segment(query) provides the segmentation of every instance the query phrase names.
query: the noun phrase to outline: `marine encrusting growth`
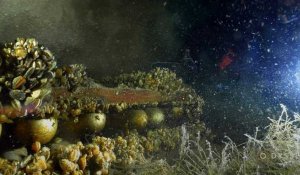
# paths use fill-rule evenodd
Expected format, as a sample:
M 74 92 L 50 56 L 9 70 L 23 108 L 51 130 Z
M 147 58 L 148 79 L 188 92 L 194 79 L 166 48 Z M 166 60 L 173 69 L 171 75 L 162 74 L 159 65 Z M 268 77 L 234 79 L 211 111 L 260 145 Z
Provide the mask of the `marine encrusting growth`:
M 0 145 L 2 151 L 0 161 L 0 173 L 5 174 L 91 174 L 107 174 L 111 171 L 115 173 L 127 171 L 126 167 L 145 164 L 149 161 L 149 157 L 154 157 L 163 151 L 169 151 L 177 149 L 180 141 L 180 125 L 184 123 L 197 123 L 189 125 L 203 131 L 207 130 L 200 119 L 204 102 L 193 89 L 184 84 L 182 80 L 174 73 L 167 69 L 156 68 L 148 72 L 136 72 L 129 74 L 125 74 L 107 79 L 100 84 L 87 76 L 85 65 L 74 64 L 58 67 L 51 51 L 38 43 L 35 39 L 27 38 L 19 38 L 15 41 L 0 46 L 0 123 L 4 131 Z

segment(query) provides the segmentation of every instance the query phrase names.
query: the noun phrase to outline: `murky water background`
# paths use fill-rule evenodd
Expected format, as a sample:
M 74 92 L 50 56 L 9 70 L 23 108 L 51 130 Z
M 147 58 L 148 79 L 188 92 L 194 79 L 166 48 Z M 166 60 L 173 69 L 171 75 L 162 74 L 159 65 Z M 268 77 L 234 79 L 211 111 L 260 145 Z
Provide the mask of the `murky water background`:
M 274 118 L 280 114 L 280 103 L 286 104 L 292 112 L 299 112 L 299 57 L 300 51 L 299 42 L 300 32 L 299 28 L 300 10 L 300 2 L 296 0 L 260 1 L 259 0 L 248 2 L 241 0 L 232 0 L 224 2 L 220 0 L 212 1 L 199 1 L 195 0 L 177 1 L 158 0 L 154 1 L 131 1 L 105 0 L 101 1 L 89 0 L 26 0 L 0 0 L 0 43 L 14 41 L 18 37 L 34 37 L 53 52 L 59 65 L 78 64 L 84 64 L 87 68 L 88 75 L 96 80 L 109 85 L 106 81 L 106 76 L 114 76 L 139 70 L 148 71 L 157 66 L 170 68 L 200 95 L 205 101 L 204 111 L 201 119 L 215 136 L 213 141 L 220 144 L 226 135 L 239 144 L 246 140 L 245 133 L 253 133 L 256 126 L 263 127 L 269 123 L 268 117 Z M 223 69 L 219 65 L 225 57 L 233 58 L 233 62 Z

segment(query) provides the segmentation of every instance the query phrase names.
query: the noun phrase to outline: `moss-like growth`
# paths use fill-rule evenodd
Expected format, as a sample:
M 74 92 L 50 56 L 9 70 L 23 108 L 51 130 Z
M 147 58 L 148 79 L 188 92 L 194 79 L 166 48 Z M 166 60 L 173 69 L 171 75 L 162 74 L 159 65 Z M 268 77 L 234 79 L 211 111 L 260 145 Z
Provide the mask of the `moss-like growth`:
M 282 112 L 280 116 L 277 120 L 269 118 L 271 123 L 267 126 L 267 131 L 265 135 L 262 139 L 257 139 L 258 127 L 254 136 L 246 135 L 248 137 L 248 141 L 241 146 L 237 146 L 233 141 L 228 138 L 228 140 L 221 151 L 214 151 L 209 141 L 203 142 L 200 138 L 190 139 L 187 131 L 183 126 L 182 143 L 180 151 L 180 160 L 177 167 L 179 174 L 182 173 L 193 175 L 198 174 L 220 175 L 233 174 L 300 174 L 300 165 L 299 161 L 300 157 L 300 144 L 299 140 L 300 136 L 300 128 L 298 125 L 300 121 L 300 116 L 296 112 L 294 115 L 294 119 L 290 118 L 285 106 L 281 104 Z

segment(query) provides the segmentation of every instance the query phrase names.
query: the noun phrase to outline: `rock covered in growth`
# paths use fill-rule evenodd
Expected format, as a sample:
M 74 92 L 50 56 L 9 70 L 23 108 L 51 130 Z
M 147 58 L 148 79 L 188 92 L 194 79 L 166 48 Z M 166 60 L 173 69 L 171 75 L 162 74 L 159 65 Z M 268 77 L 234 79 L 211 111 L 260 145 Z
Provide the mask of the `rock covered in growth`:
M 21 161 L 9 161 L 5 159 L 0 158 L 0 173 L 5 174 L 48 174 L 82 174 L 95 173 L 108 174 L 112 162 L 116 160 L 115 155 L 113 151 L 114 147 L 114 140 L 109 138 L 102 137 L 96 136 L 91 143 L 85 145 L 80 142 L 73 144 L 64 141 L 60 141 L 52 144 L 50 148 L 46 147 L 41 148 L 38 152 L 32 155 L 29 155 Z
M 53 144 L 51 149 L 53 158 L 55 161 L 59 162 L 59 168 L 56 168 L 60 170 L 65 174 L 72 174 L 70 173 L 84 174 L 90 171 L 88 167 L 91 163 L 94 167 L 94 172 L 100 172 L 103 174 L 108 174 L 108 171 L 112 162 L 116 159 L 113 151 L 114 147 L 114 141 L 108 138 L 96 136 L 93 142 L 86 145 L 83 145 L 80 141 L 76 144 L 61 143 Z
M 154 103 L 148 109 L 148 114 L 142 110 L 142 118 L 136 114 L 129 118 L 130 124 L 145 127 L 144 119 L 148 120 L 158 127 L 165 118 L 164 113 L 156 108 L 157 102 L 175 109 L 174 116 L 186 115 L 191 116 L 199 116 L 202 111 L 203 101 L 194 90 L 183 83 L 181 79 L 177 77 L 175 73 L 167 69 L 158 68 L 148 72 L 139 72 L 121 75 L 113 80 L 119 87 L 106 89 L 95 83 L 93 87 L 96 91 L 87 96 L 76 96 L 76 89 L 84 91 L 79 87 L 91 87 L 92 81 L 88 79 L 83 65 L 73 65 L 56 68 L 56 63 L 52 54 L 49 50 L 38 44 L 36 40 L 19 38 L 13 43 L 5 44 L 0 50 L 0 101 L 2 105 L 13 106 L 13 110 L 27 112 L 27 108 L 23 111 L 23 107 L 30 106 L 30 110 L 35 110 L 34 115 L 43 118 L 52 117 L 60 119 L 71 119 L 72 123 L 71 128 L 79 128 L 79 132 L 87 131 L 96 120 L 88 120 L 88 124 L 82 124 L 85 118 L 97 118 L 94 113 L 120 113 L 146 107 L 139 99 L 146 99 L 147 91 L 150 90 L 156 93 L 171 98 L 165 101 L 159 101 L 160 98 L 154 98 Z M 175 149 L 180 137 L 178 126 L 174 128 L 160 128 L 144 136 L 134 130 L 130 130 L 127 136 L 118 136 L 114 139 L 96 136 L 91 143 L 84 145 L 80 142 L 73 144 L 64 142 L 50 143 L 52 148 L 42 147 L 39 142 L 32 145 L 33 155 L 26 155 L 25 159 L 13 162 L 0 159 L 0 174 L 19 174 L 23 173 L 32 174 L 87 174 L 91 173 L 102 174 L 107 174 L 112 163 L 123 166 L 131 165 L 146 161 L 145 154 L 157 152 L 163 148 L 167 150 Z M 129 88 L 124 95 L 125 99 L 116 104 L 104 102 L 99 98 L 99 91 L 110 92 L 108 97 L 114 98 L 120 96 L 120 87 Z M 40 105 L 42 100 L 51 92 L 52 87 L 58 89 L 67 87 L 67 92 L 73 95 L 57 98 L 51 97 L 43 101 L 43 105 Z M 135 88 L 149 89 L 141 93 Z M 131 105 L 132 93 L 137 95 Z M 75 126 L 74 123 L 82 123 Z M 67 127 L 62 127 L 67 131 Z M 92 115 L 96 117 L 88 117 Z
M 38 106 L 41 102 L 44 97 L 52 91 L 49 87 L 49 83 L 53 80 L 55 75 L 52 69 L 56 68 L 56 62 L 53 55 L 50 50 L 43 46 L 37 43 L 39 42 L 32 38 L 18 38 L 16 41 L 2 45 L 0 49 L 0 97 L 0 101 L 3 106 L 13 106 L 14 109 L 20 111 L 22 110 L 22 106 L 30 106 L 34 108 Z
M 111 85 L 123 87 L 138 88 L 148 89 L 156 91 L 163 92 L 164 94 L 168 94 L 173 93 L 180 90 L 180 89 L 184 88 L 184 85 L 182 79 L 178 78 L 175 73 L 166 68 L 157 68 L 147 72 L 138 71 L 128 74 L 122 74 L 116 77 L 111 79 L 109 78 L 103 83 L 108 83 Z
M 195 90 L 184 83 L 181 78 L 177 77 L 176 73 L 166 68 L 156 68 L 148 72 L 143 72 L 139 71 L 128 74 L 122 74 L 116 77 L 112 78 L 107 78 L 101 83 L 111 86 L 116 86 L 128 88 L 140 88 L 147 89 L 160 92 L 163 96 L 170 97 L 171 106 L 179 106 L 183 107 L 184 105 L 185 113 L 190 117 L 194 116 L 198 116 L 202 114 L 202 109 L 204 104 L 204 100 L 197 94 Z
M 81 141 L 74 144 L 58 139 L 48 147 L 39 148 L 35 154 L 27 155 L 24 159 L 16 161 L 11 161 L 0 158 L 0 173 L 7 174 L 25 173 L 30 174 L 51 174 L 55 173 L 62 174 L 81 174 L 92 173 L 109 174 L 112 164 L 113 164 L 120 168 L 135 165 L 149 164 L 147 156 L 154 152 L 157 152 L 163 149 L 171 151 L 177 148 L 180 141 L 180 128 L 167 128 L 151 132 L 147 136 L 143 136 L 134 131 L 125 136 L 118 136 L 115 138 L 110 138 L 97 136 L 93 138 L 91 142 L 84 144 Z

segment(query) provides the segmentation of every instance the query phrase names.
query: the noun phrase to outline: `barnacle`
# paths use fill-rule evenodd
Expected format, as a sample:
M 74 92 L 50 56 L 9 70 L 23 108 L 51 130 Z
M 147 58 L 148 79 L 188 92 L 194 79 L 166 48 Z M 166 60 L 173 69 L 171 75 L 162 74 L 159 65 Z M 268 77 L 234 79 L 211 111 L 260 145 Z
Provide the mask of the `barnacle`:
M 137 133 L 135 132 L 131 132 L 128 136 L 122 137 L 123 136 L 118 136 L 115 141 L 115 146 L 116 160 L 116 164 L 118 164 L 124 166 L 137 163 L 138 162 L 143 162 L 145 161 L 144 148 L 141 143 L 141 139 Z
M 75 91 L 78 87 L 83 87 L 88 85 L 88 79 L 85 66 L 81 64 L 71 64 L 73 65 L 58 67 L 55 71 L 55 81 L 53 81 L 53 86 L 58 87 L 66 87 L 67 89 L 71 91 Z

